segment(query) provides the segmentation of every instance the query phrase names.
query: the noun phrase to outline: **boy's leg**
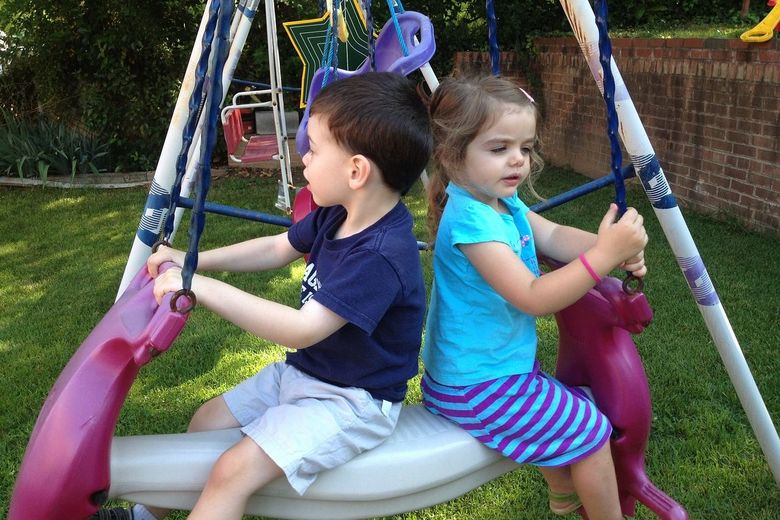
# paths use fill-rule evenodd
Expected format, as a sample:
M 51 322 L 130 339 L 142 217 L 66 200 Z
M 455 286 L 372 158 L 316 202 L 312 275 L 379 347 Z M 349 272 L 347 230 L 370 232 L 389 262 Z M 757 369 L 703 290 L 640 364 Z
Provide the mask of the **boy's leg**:
M 278 404 L 278 390 L 279 380 L 285 364 L 281 362 L 269 365 L 258 373 L 239 384 L 225 394 L 213 398 L 200 406 L 191 419 L 187 431 L 191 432 L 217 430 L 241 426 L 240 421 L 236 418 L 236 414 L 240 414 L 248 423 L 253 419 L 246 415 L 250 412 L 259 416 L 263 414 L 267 408 Z M 166 517 L 170 510 L 137 504 L 132 509 L 118 508 L 99 511 L 92 519 L 97 520 L 114 520 L 114 517 L 109 515 L 122 514 L 116 518 L 123 520 L 149 520 L 149 514 L 160 520 Z M 232 404 L 237 407 L 232 410 L 227 404 L 226 399 L 231 399 Z
M 187 430 L 189 432 L 206 431 L 238 427 L 239 423 L 232 414 L 225 403 L 224 398 L 220 395 L 206 402 L 196 411 L 191 420 Z M 162 520 L 169 514 L 170 510 L 165 508 L 154 507 L 138 504 L 132 508 L 132 513 L 128 510 L 123 511 L 121 507 L 113 510 L 103 510 L 104 518 L 109 519 L 113 518 L 107 515 L 115 515 L 117 519 L 148 520 L 150 513 L 156 520 Z
M 205 487 L 189 518 L 193 520 L 241 519 L 248 499 L 255 491 L 274 479 L 285 474 L 251 438 L 244 437 L 241 441 L 222 454 L 212 469 Z
M 211 399 L 199 407 L 190 421 L 187 432 L 210 431 L 237 427 L 241 426 L 239 422 L 234 416 L 226 404 L 223 396 L 221 395 Z
M 363 389 L 337 387 L 311 377 L 291 367 L 285 367 L 279 374 L 279 404 L 271 407 L 249 423 L 238 403 L 241 392 L 232 391 L 225 396 L 226 402 L 235 415 L 246 423 L 242 428 L 245 437 L 220 457 L 212 469 L 206 486 L 190 517 L 197 520 L 212 519 L 240 519 L 249 497 L 258 489 L 277 477 L 285 476 L 295 491 L 302 494 L 321 471 L 343 464 L 361 452 L 379 445 L 394 429 L 401 407 L 400 403 L 383 405 Z
M 574 485 L 589 517 L 595 519 L 622 519 L 614 465 L 612 460 L 610 443 L 606 442 L 599 450 L 588 457 L 571 465 L 571 473 Z

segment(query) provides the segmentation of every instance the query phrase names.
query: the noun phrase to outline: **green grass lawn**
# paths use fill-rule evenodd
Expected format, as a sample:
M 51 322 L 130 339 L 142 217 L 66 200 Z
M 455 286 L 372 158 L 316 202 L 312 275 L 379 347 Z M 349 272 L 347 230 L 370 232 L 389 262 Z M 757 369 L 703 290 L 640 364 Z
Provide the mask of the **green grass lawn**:
M 0 517 L 5 517 L 16 473 L 40 407 L 59 372 L 113 302 L 146 195 L 143 189 L 108 190 L 0 189 L 0 382 Z M 653 430 L 647 454 L 647 471 L 656 484 L 685 506 L 693 519 L 779 519 L 780 495 L 715 348 L 673 256 L 640 188 L 629 186 L 629 202 L 645 214 L 651 240 L 647 252 L 649 271 L 645 291 L 656 315 L 651 326 L 636 339 L 650 383 L 654 404 Z M 121 413 L 117 435 L 178 432 L 184 430 L 191 414 L 204 400 L 221 393 L 268 362 L 283 358 L 283 349 L 249 335 L 202 309 L 196 309 L 182 334 L 170 351 L 143 368 Z M 776 426 L 780 415 L 780 292 L 775 285 L 780 277 L 780 242 L 776 237 L 760 236 L 733 225 L 686 213 L 686 219 Z M 446 504 L 392 518 L 399 519 L 553 519 L 547 509 L 543 480 L 533 469 L 524 467 Z M 214 181 L 210 200 L 271 211 L 276 194 L 274 178 L 228 178 Z M 220 275 L 223 279 L 261 295 L 293 306 L 297 302 L 302 263 L 275 272 L 252 275 Z M 201 245 L 205 249 L 281 230 L 276 227 L 209 215 Z M 548 213 L 551 219 L 595 230 L 613 194 L 607 189 Z M 549 169 L 539 181 L 541 193 L 548 196 L 585 180 L 572 172 Z M 554 369 L 556 333 L 552 318 L 540 321 L 540 357 L 546 370 Z M 424 203 L 418 188 L 407 200 L 418 222 L 418 236 L 424 240 Z M 420 394 L 415 380 L 408 400 L 418 403 Z M 424 264 L 430 281 L 430 253 L 423 252 Z M 648 510 L 640 508 L 637 518 L 654 518 Z M 182 248 L 187 235 L 182 230 L 176 243 Z

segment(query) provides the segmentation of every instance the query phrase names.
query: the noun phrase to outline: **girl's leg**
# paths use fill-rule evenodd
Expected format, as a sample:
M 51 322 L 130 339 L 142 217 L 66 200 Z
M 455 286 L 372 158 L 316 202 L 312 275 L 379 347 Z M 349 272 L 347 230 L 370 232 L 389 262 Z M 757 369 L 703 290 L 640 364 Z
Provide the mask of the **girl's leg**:
M 574 488 L 574 484 L 572 479 L 570 466 L 552 467 L 547 467 L 537 466 L 546 481 L 548 486 L 549 506 L 552 512 L 558 515 L 564 515 L 577 510 L 582 504 Z
M 241 520 L 248 499 L 253 492 L 284 473 L 252 439 L 245 437 L 220 456 L 212 469 L 205 487 L 198 501 L 188 518 L 194 520 Z
M 587 458 L 572 464 L 571 469 L 571 474 L 574 486 L 580 498 L 589 517 L 594 520 L 623 519 L 620 507 L 615 471 L 610 449 L 610 443 L 606 442 L 599 450 Z

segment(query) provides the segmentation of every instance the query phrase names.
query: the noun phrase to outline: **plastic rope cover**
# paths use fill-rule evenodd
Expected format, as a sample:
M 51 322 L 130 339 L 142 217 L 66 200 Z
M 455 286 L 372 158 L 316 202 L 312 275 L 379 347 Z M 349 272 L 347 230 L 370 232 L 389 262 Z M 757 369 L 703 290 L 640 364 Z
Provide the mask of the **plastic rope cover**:
M 397 7 L 394 6 L 395 2 L 392 0 L 387 0 L 389 9 L 398 38 L 398 40 L 404 56 L 408 56 L 409 52 L 397 17 L 397 13 L 404 13 L 403 7 L 399 1 Z
M 323 88 L 328 84 L 331 70 L 335 72 L 338 66 L 338 34 L 339 12 L 341 5 L 341 0 L 334 0 L 331 15 L 331 22 L 327 29 L 325 47 L 322 58 L 321 67 L 325 69 L 321 87 Z
M 189 246 L 182 270 L 183 289 L 190 290 L 193 274 L 197 268 L 198 258 L 198 244 L 205 225 L 205 213 L 204 208 L 206 196 L 210 188 L 211 172 L 210 163 L 213 150 L 216 142 L 217 124 L 223 97 L 223 91 L 221 81 L 222 73 L 228 54 L 232 7 L 232 0 L 220 0 L 216 39 L 213 44 L 214 48 L 213 64 L 207 98 L 205 125 L 205 146 L 201 148 L 200 166 L 200 181 L 194 203 L 188 232 L 189 240 Z
M 494 76 L 499 76 L 501 72 L 499 47 L 497 37 L 497 22 L 493 0 L 486 0 L 486 10 L 488 26 L 488 35 L 491 65 L 491 71 Z
M 620 217 L 626 212 L 626 201 L 625 186 L 621 172 L 622 162 L 622 154 L 618 134 L 618 117 L 614 102 L 615 82 L 611 68 L 612 54 L 611 42 L 608 35 L 607 24 L 607 0 L 595 0 L 595 15 L 599 36 L 599 43 L 600 61 L 603 72 L 603 96 L 606 104 L 608 125 L 608 133 L 611 149 L 611 171 L 614 177 L 615 193 L 615 201 L 618 207 Z
M 181 190 L 181 184 L 185 175 L 188 155 L 196 127 L 202 108 L 204 94 L 203 89 L 211 51 L 211 47 L 218 18 L 219 7 L 218 1 L 214 0 L 209 7 L 209 17 L 203 34 L 201 55 L 195 73 L 195 84 L 190 98 L 188 119 L 184 127 L 182 138 L 182 145 L 176 163 L 176 176 L 171 191 L 169 207 L 162 234 L 165 240 L 169 240 L 174 230 L 174 214 L 179 202 Z
M 375 50 L 374 23 L 370 0 L 368 0 L 362 3 L 365 11 L 367 32 L 368 36 L 369 57 L 370 71 L 376 71 Z

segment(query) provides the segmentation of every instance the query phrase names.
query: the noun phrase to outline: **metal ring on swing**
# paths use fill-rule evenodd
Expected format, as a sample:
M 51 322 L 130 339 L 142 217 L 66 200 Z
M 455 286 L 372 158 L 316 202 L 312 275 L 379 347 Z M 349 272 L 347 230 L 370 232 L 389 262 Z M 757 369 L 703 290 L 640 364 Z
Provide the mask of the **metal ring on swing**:
M 644 286 L 644 282 L 643 278 L 638 277 L 632 274 L 628 274 L 622 283 L 622 288 L 625 293 L 631 295 L 636 294 L 642 292 Z
M 173 296 L 170 301 L 170 307 L 172 311 L 177 312 L 181 314 L 186 314 L 193 310 L 197 304 L 197 299 L 194 292 L 189 289 L 182 288 L 175 292 Z M 177 302 L 181 296 L 186 296 L 189 300 L 189 304 L 181 308 L 178 307 Z
M 151 251 L 152 253 L 156 253 L 159 247 L 159 246 L 163 245 L 167 247 L 171 247 L 170 243 L 165 239 L 161 239 L 157 241 L 151 246 Z

